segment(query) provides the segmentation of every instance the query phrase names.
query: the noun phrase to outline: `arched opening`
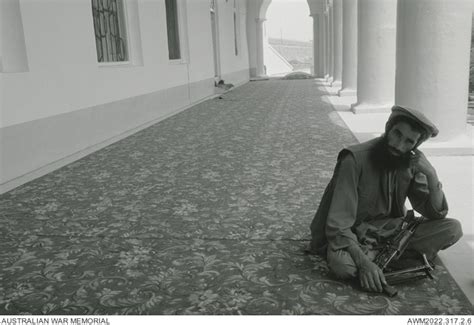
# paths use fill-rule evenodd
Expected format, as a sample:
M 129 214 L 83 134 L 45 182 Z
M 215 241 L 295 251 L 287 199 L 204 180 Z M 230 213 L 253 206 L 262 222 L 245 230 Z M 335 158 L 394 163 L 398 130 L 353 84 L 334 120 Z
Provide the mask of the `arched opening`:
M 312 74 L 314 70 L 313 65 L 313 25 L 307 0 L 272 0 L 265 14 L 266 20 L 264 24 L 264 60 L 266 75 L 271 76 L 282 76 L 295 71 L 304 72 Z

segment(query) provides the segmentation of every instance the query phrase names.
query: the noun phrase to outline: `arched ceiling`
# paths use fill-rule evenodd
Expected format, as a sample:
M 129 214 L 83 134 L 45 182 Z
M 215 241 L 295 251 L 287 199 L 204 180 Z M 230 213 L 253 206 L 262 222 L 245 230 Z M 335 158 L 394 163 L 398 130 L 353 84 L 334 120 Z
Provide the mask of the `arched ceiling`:
M 323 13 L 328 2 L 332 2 L 332 0 L 307 0 L 308 5 L 310 10 L 310 15 L 316 14 L 319 13 Z M 266 15 L 268 8 L 273 0 L 261 0 L 260 9 L 259 7 L 258 14 L 258 18 L 262 19 L 266 19 Z

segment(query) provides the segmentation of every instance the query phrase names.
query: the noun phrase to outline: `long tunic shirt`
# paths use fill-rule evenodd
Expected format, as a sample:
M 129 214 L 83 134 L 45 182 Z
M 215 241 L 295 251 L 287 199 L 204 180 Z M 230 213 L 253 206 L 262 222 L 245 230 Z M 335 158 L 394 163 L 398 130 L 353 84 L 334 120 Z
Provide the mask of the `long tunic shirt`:
M 407 197 L 413 208 L 422 215 L 430 219 L 441 219 L 447 215 L 448 208 L 444 193 L 443 198 L 442 209 L 438 211 L 431 204 L 426 176 L 412 167 L 393 169 L 384 168 L 373 159 L 373 153 L 381 138 L 377 138 L 364 143 L 343 149 L 339 154 L 333 176 L 324 193 L 318 209 L 311 225 L 312 240 L 311 247 L 314 251 L 324 255 L 328 248 L 334 250 L 344 249 L 352 245 L 359 245 L 364 251 L 375 248 L 388 238 L 393 235 L 406 213 L 405 202 Z

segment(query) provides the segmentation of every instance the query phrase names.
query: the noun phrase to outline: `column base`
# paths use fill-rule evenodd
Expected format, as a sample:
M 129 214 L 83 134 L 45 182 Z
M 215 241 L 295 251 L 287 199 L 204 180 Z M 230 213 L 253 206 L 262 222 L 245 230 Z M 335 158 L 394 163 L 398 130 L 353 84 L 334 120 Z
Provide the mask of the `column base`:
M 332 87 L 336 88 L 340 88 L 342 85 L 342 81 L 338 80 L 334 80 L 330 85 Z
M 465 133 L 455 138 L 444 141 L 436 141 L 436 137 L 432 140 L 426 142 L 421 145 L 420 148 L 426 155 L 433 156 L 470 156 L 474 155 L 474 127 L 468 124 Z
M 338 91 L 338 95 L 341 97 L 357 96 L 357 91 L 353 89 L 343 88 Z
M 351 105 L 351 111 L 355 114 L 359 114 L 378 113 L 388 113 L 390 112 L 393 105 L 382 104 L 378 105 L 371 105 L 355 103 L 356 104 Z
M 264 75 L 265 76 L 260 76 L 252 77 L 248 80 L 252 81 L 260 81 L 269 80 L 269 77 Z
M 337 112 L 347 126 L 355 136 L 359 142 L 364 142 L 379 136 L 385 132 L 385 125 L 390 115 L 390 112 L 375 113 L 369 114 L 355 114 L 351 111 L 337 110 Z M 437 137 L 424 143 L 420 146 L 420 150 L 427 156 L 460 156 L 474 156 L 474 127 L 466 123 L 466 130 L 460 135 L 455 138 L 444 141 L 436 141 Z
M 255 67 L 251 67 L 249 70 L 250 72 L 250 77 L 256 77 L 257 75 L 257 69 Z
M 351 115 L 353 115 L 350 109 L 351 109 L 351 105 L 357 101 L 357 98 L 354 96 L 339 97 L 336 92 L 332 91 L 334 92 L 328 92 L 328 95 L 324 95 L 320 98 L 325 102 L 330 103 L 336 111 L 345 111 L 351 113 Z M 327 86 L 326 89 L 328 89 Z

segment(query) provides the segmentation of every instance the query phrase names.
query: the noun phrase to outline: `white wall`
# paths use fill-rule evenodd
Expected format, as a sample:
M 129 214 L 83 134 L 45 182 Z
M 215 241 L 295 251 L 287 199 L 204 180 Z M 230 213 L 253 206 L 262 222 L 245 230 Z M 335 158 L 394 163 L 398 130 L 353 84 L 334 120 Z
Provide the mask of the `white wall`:
M 23 72 L 28 70 L 22 20 L 19 0 L 2 0 L 0 3 L 0 72 Z
M 190 58 L 189 57 L 190 69 L 190 78 L 192 82 L 214 77 L 214 69 L 212 45 L 211 23 L 210 19 L 209 0 L 187 0 L 187 7 L 188 27 L 189 35 L 188 39 Z
M 249 69 L 249 63 L 247 42 L 246 21 L 246 0 L 237 0 L 236 3 L 237 19 L 238 55 L 235 55 L 234 36 L 233 8 L 234 4 L 234 0 L 217 0 L 218 10 L 219 34 L 221 72 L 223 79 L 231 73 Z M 232 82 L 238 82 L 238 80 L 229 80 Z
M 172 87 L 188 82 L 187 64 L 170 63 L 168 59 L 165 10 L 164 1 L 151 2 L 147 1 L 139 2 L 139 11 L 142 39 L 144 66 L 122 66 L 100 67 L 97 60 L 90 1 L 70 0 L 66 2 L 22 0 L 21 7 L 30 72 L 22 74 L 4 74 L 4 108 L 2 126 L 7 126 L 67 112 Z M 190 52 L 194 54 L 190 62 L 191 79 L 195 81 L 212 77 L 212 58 L 202 54 L 208 50 L 210 42 L 210 26 L 198 22 L 203 20 L 207 21 L 207 1 L 187 1 L 191 4 L 188 13 L 189 18 L 189 38 Z M 196 43 L 196 39 L 200 40 L 200 45 Z
M 0 134 L 2 161 L 0 185 L 87 148 L 91 147 L 160 117 L 164 117 L 207 97 L 213 95 L 214 72 L 209 4 L 209 0 L 177 0 L 186 10 L 182 12 L 181 21 L 185 47 L 182 51 L 186 58 L 178 62 L 168 60 L 165 1 L 125 0 L 129 17 L 129 28 L 134 36 L 132 64 L 104 66 L 97 63 L 97 58 L 91 4 L 89 0 L 52 1 L 48 0 L 10 0 L 19 3 L 27 61 L 27 71 L 13 73 L 3 70 L 1 74 L 1 107 Z M 233 13 L 233 1 L 218 0 L 219 12 L 221 67 L 224 76 L 229 76 L 231 83 L 242 83 L 248 81 L 248 51 L 246 35 L 245 0 L 238 0 L 240 24 L 239 55 L 235 56 L 234 50 Z M 7 52 L 9 44 L 2 43 L 0 55 Z M 71 131 L 69 126 L 80 120 L 81 124 Z

